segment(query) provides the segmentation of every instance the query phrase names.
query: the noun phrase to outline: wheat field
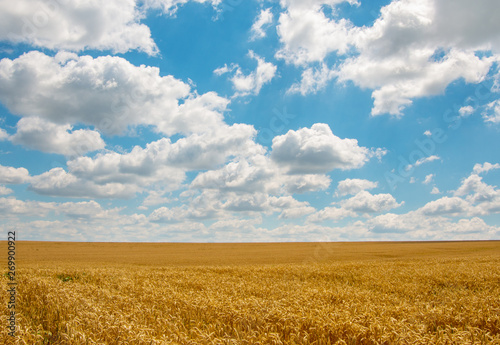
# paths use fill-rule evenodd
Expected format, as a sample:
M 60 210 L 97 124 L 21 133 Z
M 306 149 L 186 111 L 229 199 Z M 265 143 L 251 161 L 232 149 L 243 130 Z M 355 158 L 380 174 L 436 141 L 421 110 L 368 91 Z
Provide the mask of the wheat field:
M 4 309 L 0 321 L 0 343 L 5 344 L 337 344 L 500 344 L 500 242 L 342 243 L 211 244 L 87 243 L 18 242 L 16 258 L 18 286 L 16 309 L 17 330 L 15 338 L 7 335 L 7 277 L 3 274 L 1 296 Z

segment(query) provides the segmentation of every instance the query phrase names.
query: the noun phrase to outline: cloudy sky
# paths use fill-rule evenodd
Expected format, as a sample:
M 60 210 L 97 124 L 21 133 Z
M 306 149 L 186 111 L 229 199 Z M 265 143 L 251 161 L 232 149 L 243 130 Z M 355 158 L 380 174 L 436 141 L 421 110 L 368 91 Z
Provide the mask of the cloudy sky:
M 500 28 L 500 6 L 497 0 L 344 0 L 101 0 L 21 0 L 0 2 L 0 223 L 5 231 L 14 229 L 21 240 L 226 242 L 500 239 Z

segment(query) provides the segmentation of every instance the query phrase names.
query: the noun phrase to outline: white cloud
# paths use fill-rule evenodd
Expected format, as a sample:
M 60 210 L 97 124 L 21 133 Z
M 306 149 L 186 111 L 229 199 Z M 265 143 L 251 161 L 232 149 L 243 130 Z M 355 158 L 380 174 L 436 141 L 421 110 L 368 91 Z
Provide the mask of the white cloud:
M 13 190 L 4 186 L 0 185 L 0 196 L 8 195 L 9 194 L 13 193 Z
M 374 151 L 358 145 L 357 139 L 341 139 L 333 134 L 331 130 L 327 124 L 316 123 L 310 128 L 303 128 L 296 131 L 292 130 L 288 131 L 285 135 L 277 136 L 272 140 L 272 147 L 271 158 L 279 164 L 289 168 L 290 173 L 325 173 L 332 170 L 337 169 L 347 170 L 360 168 L 374 155 Z
M 339 196 L 350 195 L 354 195 L 364 190 L 367 190 L 375 188 L 378 186 L 378 183 L 363 179 L 346 179 L 339 182 L 337 188 L 335 195 Z
M 471 174 L 470 176 L 462 180 L 461 186 L 453 194 L 457 196 L 462 196 L 467 195 L 473 193 L 475 194 L 477 200 L 487 200 L 491 198 L 495 193 L 494 187 L 486 184 L 482 181 L 482 177 L 476 174 Z
M 186 211 L 182 209 L 178 208 L 174 208 L 170 209 L 166 207 L 161 207 L 156 209 L 150 214 L 149 219 L 150 221 L 160 223 L 175 223 L 182 222 L 184 217 L 186 216 Z
M 485 110 L 482 114 L 483 118 L 485 122 L 489 122 L 495 124 L 496 124 L 500 123 L 500 100 L 496 100 L 486 105 Z
M 271 63 L 266 61 L 262 58 L 250 50 L 248 56 L 257 61 L 257 65 L 256 69 L 247 75 L 244 74 L 239 66 L 235 65 L 236 70 L 230 80 L 233 84 L 233 88 L 237 91 L 233 97 L 246 96 L 250 94 L 258 95 L 263 85 L 270 82 L 274 77 L 276 73 L 277 67 Z M 219 74 L 225 73 L 231 71 L 225 67 L 214 70 L 214 73 Z
M 72 174 L 65 171 L 61 168 L 54 168 L 49 171 L 31 178 L 29 189 L 39 194 L 44 195 L 68 197 L 97 198 L 130 198 L 140 190 L 136 185 L 129 183 L 122 183 L 113 181 L 97 183 L 93 181 L 81 179 Z
M 276 209 L 281 210 L 281 212 L 278 218 L 281 219 L 289 219 L 298 218 L 303 216 L 314 212 L 315 208 L 311 207 L 308 202 L 301 202 L 297 200 L 290 196 L 284 196 L 282 197 L 271 197 L 269 202 L 270 206 Z
M 167 137 L 148 144 L 144 148 L 136 146 L 130 152 L 121 154 L 116 152 L 101 153 L 92 158 L 84 156 L 71 160 L 67 163 L 68 168 L 67 172 L 60 168 L 53 169 L 32 179 L 30 188 L 39 194 L 99 198 L 125 198 L 130 197 L 153 186 L 160 187 L 164 190 L 174 190 L 178 188 L 185 178 L 185 172 L 189 170 L 210 169 L 226 162 L 230 156 L 243 157 L 262 154 L 265 150 L 253 141 L 256 132 L 251 125 L 235 124 L 231 126 L 225 126 L 212 133 L 194 134 L 188 137 L 179 139 L 174 144 Z
M 375 89 L 372 94 L 374 101 L 374 106 L 372 110 L 372 115 L 389 114 L 400 117 L 404 108 L 412 104 L 412 99 L 441 94 L 451 82 L 463 77 L 467 83 L 478 83 L 482 81 L 488 72 L 492 63 L 489 59 L 479 58 L 472 52 L 466 52 L 452 49 L 443 60 L 435 62 L 429 62 L 434 51 L 426 48 L 407 52 L 403 56 L 398 55 L 377 58 L 363 54 L 356 58 L 347 59 L 341 68 L 339 81 L 351 80 L 360 87 Z
M 7 218 L 20 215 L 23 216 L 43 216 L 47 215 L 50 211 L 54 210 L 56 204 L 36 201 L 24 201 L 11 197 L 5 198 L 1 197 L 0 200 L 0 218 Z
M 473 114 L 475 110 L 472 106 L 468 105 L 470 106 L 464 106 L 459 109 L 459 113 L 461 117 L 467 117 Z
M 487 225 L 482 219 L 475 217 L 469 219 L 465 218 L 454 222 L 448 218 L 440 216 L 423 216 L 421 212 L 417 211 L 412 211 L 405 214 L 395 214 L 389 213 L 375 217 L 367 222 L 366 225 L 370 231 L 376 234 L 392 233 L 393 234 L 402 234 L 401 239 L 440 240 L 453 238 L 457 240 L 464 239 L 494 239 L 498 235 L 500 228 Z
M 149 190 L 151 191 L 148 191 L 148 195 L 144 200 L 142 204 L 142 206 L 148 207 L 160 204 L 166 204 L 171 202 L 172 201 L 168 198 L 164 196 L 164 192 L 157 191 L 153 190 Z
M 4 130 L 5 129 L 0 128 L 0 141 L 2 141 L 8 139 L 9 137 L 8 133 Z
M 371 115 L 389 114 L 402 117 L 404 108 L 412 104 L 413 99 L 443 93 L 448 85 L 459 78 L 468 83 L 479 83 L 485 78 L 497 56 L 476 56 L 476 51 L 491 51 L 495 54 L 500 53 L 500 27 L 496 18 L 496 0 L 481 0 L 472 4 L 466 1 L 442 0 L 395 0 L 381 9 L 381 13 L 372 26 L 355 27 L 350 21 L 335 15 L 335 6 L 342 1 L 318 1 L 310 2 L 282 1 L 285 10 L 281 13 L 277 29 L 282 46 L 275 56 L 304 68 L 304 83 L 293 85 L 292 90 L 304 93 L 313 92 L 327 84 L 326 81 L 338 74 L 338 82 L 350 81 L 362 88 L 373 89 L 374 104 Z M 325 73 L 314 75 L 311 64 L 323 63 L 329 55 L 334 53 L 341 58 L 341 63 L 337 64 L 333 74 L 327 78 Z M 322 5 L 331 6 L 334 14 L 330 19 L 325 14 Z M 310 80 L 321 80 L 317 84 Z
M 268 214 L 272 213 L 272 209 L 270 203 L 269 195 L 265 193 L 242 194 L 238 193 L 231 192 L 227 194 L 227 198 L 223 204 L 223 208 L 228 211 L 237 212 L 244 212 L 248 213 L 255 212 L 263 212 Z
M 30 178 L 28 170 L 24 168 L 20 168 L 8 167 L 0 165 L 0 183 L 11 184 L 20 184 L 24 183 L 29 182 Z
M 430 130 L 426 130 L 423 134 L 428 137 L 432 136 L 432 134 Z
M 251 193 L 260 192 L 275 194 L 283 193 L 288 194 L 303 193 L 327 189 L 331 181 L 328 176 L 315 174 L 287 175 L 267 156 L 261 155 L 254 155 L 244 159 L 235 159 L 219 169 L 199 173 L 190 185 L 190 188 L 199 189 L 210 189 L 225 192 Z
M 498 163 L 492 164 L 488 162 L 483 163 L 485 164 L 475 164 L 473 168 L 473 173 L 476 174 L 486 173 L 490 171 L 490 170 L 499 169 L 500 169 L 500 164 Z
M 453 216 L 461 215 L 467 212 L 469 208 L 469 203 L 462 199 L 458 197 L 444 197 L 442 198 L 428 203 L 418 210 L 425 216 L 450 215 Z
M 307 219 L 309 222 L 318 223 L 322 222 L 326 220 L 332 220 L 337 221 L 346 218 L 354 218 L 358 216 L 354 211 L 343 208 L 333 207 L 327 207 L 309 216 Z
M 239 68 L 239 65 L 237 64 L 232 64 L 229 66 L 226 64 L 223 65 L 225 66 L 216 69 L 212 72 L 216 75 L 219 76 L 233 71 L 237 68 Z
M 296 65 L 305 65 L 311 62 L 321 62 L 330 52 L 337 51 L 341 54 L 347 53 L 350 43 L 354 40 L 353 30 L 353 26 L 348 20 L 342 19 L 338 21 L 329 20 L 325 15 L 321 9 L 321 5 L 328 1 L 315 1 L 315 3 L 304 3 L 297 1 L 288 1 L 281 4 L 286 6 L 286 11 L 280 14 L 277 30 L 281 42 L 284 46 L 276 53 L 276 57 L 283 59 L 288 63 L 292 63 Z M 330 1 L 330 5 L 341 2 L 343 1 Z
M 326 175 L 316 174 L 305 174 L 301 175 L 287 175 L 282 177 L 285 182 L 285 187 L 287 192 L 292 194 L 299 193 L 303 193 L 315 191 L 324 190 L 328 188 L 331 182 L 331 178 Z
M 78 202 L 68 202 L 59 204 L 53 210 L 58 214 L 63 214 L 69 218 L 82 220 L 83 219 L 106 219 L 117 216 L 120 210 L 119 208 L 115 208 L 107 210 L 103 209 L 100 204 L 93 200 L 88 201 Z
M 222 219 L 218 220 L 210 226 L 210 231 L 221 234 L 225 237 L 222 238 L 223 242 L 228 240 L 228 235 L 234 235 L 239 238 L 243 234 L 251 233 L 250 235 L 256 231 L 255 225 L 262 224 L 262 217 L 255 217 L 257 218 L 245 219 L 236 218 L 226 219 Z M 257 241 L 259 239 L 253 238 L 253 241 Z
M 435 186 L 434 186 L 431 191 L 430 193 L 433 194 L 439 194 L 441 193 L 439 189 Z
M 431 156 L 421 158 L 416 161 L 415 161 L 414 165 L 410 164 L 404 168 L 408 171 L 414 168 L 423 164 L 431 162 L 436 160 L 440 160 L 441 159 L 439 156 L 435 155 L 431 155 Z
M 0 100 L 12 113 L 30 117 L 36 116 L 59 125 L 83 124 L 92 126 L 107 134 L 123 134 L 128 128 L 140 125 L 153 125 L 159 131 L 169 135 L 177 133 L 189 134 L 209 131 L 223 124 L 223 113 L 229 101 L 210 92 L 200 96 L 190 92 L 190 86 L 171 76 L 161 76 L 157 67 L 135 66 L 121 57 L 105 56 L 95 58 L 62 52 L 53 57 L 34 51 L 25 54 L 14 60 L 4 59 L 0 61 Z M 179 105 L 179 100 L 184 100 L 183 104 Z
M 265 30 L 268 25 L 272 23 L 273 19 L 273 15 L 270 8 L 264 10 L 261 10 L 261 11 L 251 27 L 251 40 L 255 40 L 260 39 L 266 36 Z
M 219 170 L 212 170 L 198 174 L 191 184 L 191 188 L 202 189 L 213 189 L 221 191 L 225 191 L 244 192 L 248 193 L 255 192 L 267 192 L 271 181 L 275 176 L 275 170 L 270 166 L 265 157 L 252 157 L 251 161 L 244 159 L 230 162 Z
M 432 182 L 434 177 L 434 174 L 429 174 L 428 176 L 427 174 L 423 182 L 421 183 L 425 184 L 428 184 Z
M 0 2 L 0 40 L 8 40 L 15 43 L 25 43 L 55 50 L 65 50 L 80 51 L 86 49 L 111 50 L 116 53 L 123 53 L 135 49 L 154 56 L 159 50 L 151 37 L 150 29 L 146 25 L 138 23 L 143 16 L 135 0 L 126 0 L 90 1 L 80 0 L 64 1 L 60 0 L 42 1 L 19 0 L 12 3 Z
M 389 194 L 377 194 L 373 195 L 366 191 L 362 191 L 354 196 L 348 199 L 340 201 L 340 205 L 345 209 L 355 212 L 364 213 L 377 213 L 383 211 L 387 211 L 394 208 L 400 207 L 404 203 L 397 203 L 393 196 Z
M 143 0 L 145 8 L 149 8 L 158 9 L 162 10 L 165 14 L 170 15 L 174 15 L 178 9 L 178 7 L 183 5 L 189 2 L 190 0 Z M 209 4 L 216 9 L 218 5 L 223 1 L 221 0 L 191 0 L 198 3 Z
M 214 184 L 214 180 L 201 180 L 196 181 L 190 186 L 192 190 L 196 189 L 201 190 L 201 194 L 187 197 L 184 203 L 184 207 L 179 209 L 175 214 L 180 214 L 185 213 L 185 217 L 192 218 L 192 214 L 196 212 L 198 213 L 197 219 L 203 218 L 220 219 L 224 219 L 233 217 L 235 213 L 256 217 L 260 217 L 262 213 L 269 215 L 275 213 L 279 213 L 278 219 L 290 219 L 299 218 L 316 210 L 307 202 L 294 199 L 291 195 L 281 195 L 280 189 L 269 190 L 268 185 L 272 185 L 277 176 L 272 179 L 265 177 L 263 182 L 255 181 L 257 182 L 249 181 L 248 186 L 244 184 L 245 176 L 232 186 L 227 187 L 234 182 L 229 175 L 222 177 L 222 182 L 218 185 Z M 237 167 L 228 163 L 229 171 L 236 172 Z M 253 168 L 244 163 L 240 168 L 249 169 Z
M 471 208 L 469 213 L 473 215 L 486 215 L 498 213 L 500 212 L 500 190 L 498 190 L 496 186 L 489 185 L 482 181 L 482 177 L 477 174 L 489 171 L 489 170 L 497 168 L 496 166 L 488 163 L 483 164 L 485 165 L 476 164 L 473 173 L 468 177 L 462 180 L 462 182 L 458 189 L 454 191 L 454 195 L 457 196 L 465 197 L 465 200 L 469 203 Z
M 303 95 L 306 95 L 311 93 L 315 93 L 325 87 L 329 81 L 336 77 L 337 75 L 336 71 L 331 70 L 325 65 L 327 64 L 322 63 L 320 68 L 314 68 L 310 67 L 305 69 L 302 73 L 300 82 L 294 83 L 287 92 L 292 94 L 295 93 L 299 93 Z
M 439 156 L 435 155 L 431 155 L 431 156 L 420 159 L 415 162 L 415 166 L 419 166 L 425 163 L 431 162 L 436 160 L 440 160 L 441 158 Z
M 68 125 L 57 125 L 37 117 L 21 118 L 17 124 L 17 132 L 9 138 L 13 143 L 44 152 L 62 154 L 66 156 L 79 156 L 91 151 L 99 150 L 104 148 L 105 144 L 98 132 L 86 129 L 72 130 L 72 126 Z
M 381 15 L 372 27 L 364 29 L 358 36 L 356 45 L 360 52 L 359 57 L 348 59 L 341 69 L 341 80 L 347 79 L 354 81 L 358 86 L 376 89 L 372 95 L 374 99 L 373 115 L 387 113 L 398 116 L 402 115 L 402 111 L 415 98 L 443 93 L 447 85 L 460 78 L 464 78 L 466 82 L 475 83 L 482 81 L 488 72 L 493 61 L 489 58 L 480 58 L 474 55 L 474 50 L 492 49 L 491 40 L 498 42 L 499 35 L 491 34 L 498 31 L 498 26 L 495 22 L 492 9 L 496 6 L 492 0 L 485 0 L 473 5 L 464 1 L 443 0 L 439 1 L 402 0 L 393 2 L 381 9 Z M 465 13 L 470 13 L 470 19 L 463 20 Z M 475 26 L 481 26 L 481 31 Z

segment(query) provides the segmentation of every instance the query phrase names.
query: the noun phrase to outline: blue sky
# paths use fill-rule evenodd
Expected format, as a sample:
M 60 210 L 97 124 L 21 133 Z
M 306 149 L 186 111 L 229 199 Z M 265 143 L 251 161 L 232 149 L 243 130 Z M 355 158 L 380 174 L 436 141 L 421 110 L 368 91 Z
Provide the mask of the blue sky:
M 185 0 L 37 1 L 21 0 L 0 6 L 0 222 L 5 230 L 17 229 L 20 240 L 236 242 L 500 239 L 500 157 L 498 152 L 500 123 L 500 7 L 496 1 L 409 0 L 379 1 L 306 0 L 257 1 Z

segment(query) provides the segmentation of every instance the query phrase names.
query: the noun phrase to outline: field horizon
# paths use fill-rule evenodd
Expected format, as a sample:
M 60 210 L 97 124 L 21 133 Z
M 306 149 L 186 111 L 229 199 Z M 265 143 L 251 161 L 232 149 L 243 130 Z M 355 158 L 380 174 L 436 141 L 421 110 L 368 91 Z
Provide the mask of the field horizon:
M 399 258 L 448 257 L 455 254 L 461 257 L 468 256 L 494 254 L 500 252 L 500 240 L 479 240 L 477 241 L 428 241 L 320 242 L 287 242 L 217 243 L 143 242 L 77 242 L 55 241 L 18 241 L 18 259 L 20 263 L 26 262 L 55 261 L 63 262 L 71 258 L 71 261 L 116 262 L 158 265 L 179 264 L 191 265 L 234 264 L 262 264 L 299 263 L 316 261 L 321 262 L 334 260 L 365 260 L 386 258 L 395 259 Z

